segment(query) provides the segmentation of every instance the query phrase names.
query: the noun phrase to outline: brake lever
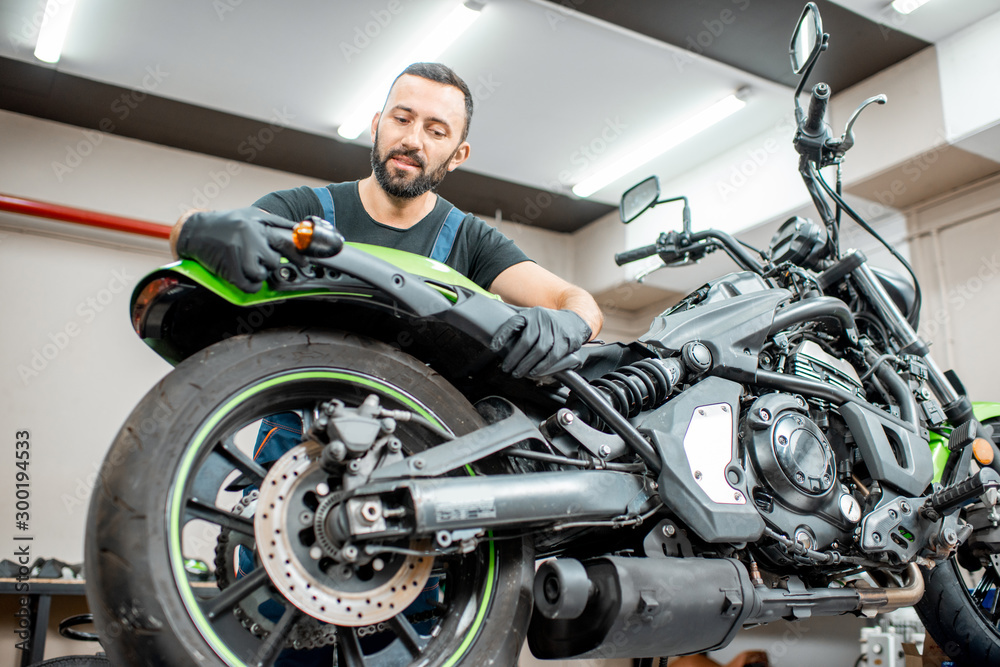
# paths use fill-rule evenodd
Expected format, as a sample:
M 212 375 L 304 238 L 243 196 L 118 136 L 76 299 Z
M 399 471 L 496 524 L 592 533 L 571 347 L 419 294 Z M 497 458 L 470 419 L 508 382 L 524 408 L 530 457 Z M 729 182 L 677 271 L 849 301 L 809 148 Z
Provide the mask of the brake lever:
M 838 139 L 828 141 L 826 147 L 839 157 L 843 157 L 846 152 L 852 148 L 855 142 L 855 137 L 853 133 L 853 127 L 860 115 L 862 111 L 870 105 L 876 103 L 882 105 L 887 104 L 887 98 L 885 94 L 880 94 L 867 99 L 853 112 L 848 121 L 843 135 Z
M 635 282 L 642 283 L 646 277 L 655 272 L 667 267 L 668 265 L 661 261 L 661 264 L 652 268 L 644 270 L 635 276 Z

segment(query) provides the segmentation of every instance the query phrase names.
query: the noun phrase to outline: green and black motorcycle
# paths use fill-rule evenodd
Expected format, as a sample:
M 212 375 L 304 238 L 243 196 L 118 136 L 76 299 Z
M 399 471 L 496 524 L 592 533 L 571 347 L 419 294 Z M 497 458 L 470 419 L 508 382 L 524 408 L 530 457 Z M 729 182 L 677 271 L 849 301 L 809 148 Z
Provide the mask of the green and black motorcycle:
M 868 228 L 821 175 L 853 145 L 854 114 L 843 136 L 834 138 L 824 120 L 829 87 L 817 83 L 806 111 L 796 101 L 827 39 L 813 3 L 808 4 L 792 39 L 800 168 L 822 223 L 794 217 L 780 227 L 766 252 L 747 249 L 721 230 L 692 231 L 686 204 L 683 228 L 615 258 L 619 264 L 657 255 L 667 264 L 693 262 L 718 249 L 730 255 L 740 270 L 712 281 L 654 319 L 648 332 L 632 344 L 587 345 L 546 379 L 516 379 L 502 372 L 489 340 L 515 310 L 435 260 L 342 241 L 321 220 L 303 224 L 297 242 L 314 241 L 310 265 L 281 264 L 258 294 L 243 293 L 190 260 L 168 265 L 141 280 L 132 300 L 133 327 L 155 352 L 176 366 L 135 408 L 106 457 L 90 504 L 86 550 L 88 602 L 112 665 L 221 666 L 335 664 L 347 667 L 514 665 L 525 639 L 537 658 L 656 657 L 709 650 L 727 645 L 742 627 L 778 620 L 841 614 L 868 615 L 914 605 L 939 644 L 962 665 L 1000 664 L 1000 532 L 997 508 L 1000 462 L 992 425 L 1000 418 L 1000 403 L 970 403 L 955 373 L 940 371 L 915 331 L 920 304 L 917 285 L 870 266 L 861 252 L 841 252 L 837 238 L 842 211 Z M 263 421 L 290 414 L 302 431 L 275 460 L 263 461 L 253 447 Z M 626 223 L 660 201 L 659 182 L 649 178 L 624 194 L 620 211 Z

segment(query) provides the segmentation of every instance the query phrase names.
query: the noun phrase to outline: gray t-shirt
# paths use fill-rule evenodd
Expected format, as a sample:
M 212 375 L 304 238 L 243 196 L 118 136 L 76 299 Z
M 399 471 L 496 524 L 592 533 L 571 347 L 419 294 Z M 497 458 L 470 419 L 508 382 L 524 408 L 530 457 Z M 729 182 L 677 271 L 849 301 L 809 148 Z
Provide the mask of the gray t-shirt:
M 335 224 L 346 240 L 394 248 L 425 256 L 430 256 L 439 232 L 453 206 L 439 195 L 434 210 L 409 229 L 399 229 L 375 221 L 363 207 L 358 190 L 358 181 L 328 185 L 335 207 Z M 472 214 L 466 214 L 457 234 L 450 254 L 445 263 L 487 290 L 498 275 L 514 264 L 530 260 L 510 239 Z M 323 207 L 317 195 L 310 187 L 303 187 L 273 192 L 255 201 L 254 206 L 276 215 L 299 222 L 311 215 L 324 217 Z

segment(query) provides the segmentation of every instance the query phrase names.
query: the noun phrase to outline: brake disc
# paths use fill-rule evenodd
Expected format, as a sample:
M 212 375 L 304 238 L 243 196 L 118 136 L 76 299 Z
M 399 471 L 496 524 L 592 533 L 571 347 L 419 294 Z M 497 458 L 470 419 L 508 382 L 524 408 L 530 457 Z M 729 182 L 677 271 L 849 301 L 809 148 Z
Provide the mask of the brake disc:
M 250 536 L 223 528 L 217 540 L 215 563 L 216 580 L 221 591 L 234 583 L 231 579 L 234 573 L 233 560 L 237 548 L 247 549 L 251 553 L 255 552 L 254 540 Z M 268 592 L 268 587 L 261 587 L 241 600 L 234 608 L 234 614 L 244 628 L 258 638 L 265 638 L 274 630 L 275 622 L 265 616 L 259 608 L 263 602 L 276 599 Z M 285 641 L 285 647 L 299 650 L 316 648 L 336 644 L 337 635 L 335 626 L 324 624 L 311 617 L 304 617 L 298 621 Z M 258 491 L 251 491 L 238 502 L 231 512 L 239 516 L 253 516 L 258 502 Z
M 328 549 L 316 548 L 330 540 L 317 538 L 318 534 L 325 537 L 322 522 L 317 522 L 314 510 L 329 490 L 329 476 L 320 465 L 321 444 L 310 442 L 295 447 L 275 462 L 262 483 L 254 520 L 254 529 L 261 562 L 280 594 L 309 616 L 324 622 L 342 626 L 365 627 L 376 625 L 401 613 L 420 595 L 430 577 L 434 561 L 432 556 L 395 553 L 355 564 L 335 561 Z M 409 549 L 416 551 L 428 548 L 426 543 L 412 542 Z

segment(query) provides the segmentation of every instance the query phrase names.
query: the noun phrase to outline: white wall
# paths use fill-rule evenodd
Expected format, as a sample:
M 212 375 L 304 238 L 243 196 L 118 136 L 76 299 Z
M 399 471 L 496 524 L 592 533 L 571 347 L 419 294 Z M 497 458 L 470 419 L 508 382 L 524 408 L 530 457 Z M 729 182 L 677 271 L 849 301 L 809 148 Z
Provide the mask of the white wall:
M 133 286 L 145 273 L 170 260 L 166 242 L 0 212 L 0 277 L 8 288 L 4 297 L 5 324 L 0 330 L 0 403 L 3 407 L 0 433 L 28 429 L 32 435 L 32 457 L 34 554 L 74 562 L 82 561 L 83 525 L 95 471 L 122 422 L 141 397 L 169 368 L 132 331 L 127 308 Z M 12 113 L 0 112 L 3 159 L 0 163 L 0 192 L 171 225 L 181 211 L 189 207 L 230 208 L 245 206 L 271 190 L 323 183 L 319 180 L 95 132 Z M 503 221 L 498 225 L 540 263 L 571 280 L 573 257 L 566 249 L 563 235 Z M 0 528 L 0 540 L 11 538 L 15 529 L 5 521 Z M 11 466 L 3 474 L 13 483 Z

